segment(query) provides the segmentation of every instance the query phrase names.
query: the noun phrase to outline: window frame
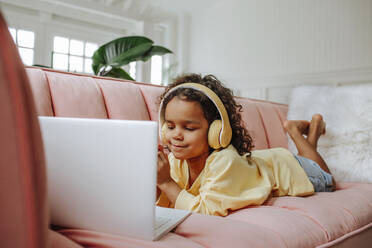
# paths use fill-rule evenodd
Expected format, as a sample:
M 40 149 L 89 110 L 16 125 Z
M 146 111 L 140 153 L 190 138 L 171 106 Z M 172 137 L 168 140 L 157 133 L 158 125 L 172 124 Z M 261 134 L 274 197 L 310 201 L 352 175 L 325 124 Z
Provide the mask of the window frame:
M 87 72 L 85 71 L 85 67 L 86 59 L 92 59 L 93 56 L 89 57 L 86 54 L 86 45 L 87 43 L 96 44 L 98 50 L 99 44 L 95 43 L 91 41 L 83 40 L 79 40 L 74 38 L 59 36 L 53 36 L 53 46 L 52 44 L 53 49 L 51 53 L 51 66 L 54 70 L 53 65 L 53 61 L 55 53 L 56 54 L 67 55 L 68 60 L 67 69 L 66 71 L 71 72 L 75 72 L 70 70 L 70 58 L 73 57 L 77 57 L 82 58 L 82 71 L 77 71 L 77 73 L 81 73 L 92 74 L 94 73 Z M 69 52 L 65 53 L 54 51 L 54 38 L 56 37 L 60 37 L 68 39 L 69 45 L 68 51 Z M 77 40 L 83 42 L 83 54 L 81 55 L 72 54 L 70 50 L 71 40 Z
M 53 45 L 54 47 L 54 37 L 58 36 L 63 37 L 69 39 L 69 43 L 72 40 L 78 40 L 84 42 L 84 51 L 85 49 L 85 45 L 88 41 L 88 43 L 94 43 L 98 45 L 98 47 L 117 37 L 117 35 L 111 33 L 103 32 L 100 30 L 95 30 L 91 28 L 77 25 L 72 25 L 68 23 L 57 23 L 53 23 L 53 29 L 47 28 L 49 29 L 46 33 L 46 37 L 49 42 L 49 47 L 51 48 L 50 53 L 45 59 L 48 59 L 51 67 L 53 66 L 53 54 L 55 53 L 62 54 L 66 54 L 68 57 L 68 61 L 70 60 L 70 56 L 77 56 L 83 58 L 83 72 L 77 72 L 80 73 L 91 74 L 84 72 L 84 67 L 85 59 L 90 57 L 86 57 L 84 52 L 83 56 L 75 55 L 71 54 L 69 50 L 68 53 L 64 53 L 54 52 Z M 104 39 L 97 37 L 105 37 Z M 68 65 L 68 72 L 69 70 L 69 63 Z
M 22 60 L 23 60 L 20 52 L 19 50 L 20 48 L 23 49 L 32 50 L 33 55 L 32 56 L 32 63 L 29 65 L 33 65 L 35 61 L 35 50 L 36 38 L 36 34 L 34 30 L 30 30 L 23 28 L 19 28 L 12 26 L 8 26 L 8 29 L 14 29 L 15 31 L 15 39 L 13 39 L 13 40 L 18 49 L 20 55 Z M 33 45 L 33 47 L 28 47 L 20 45 L 19 44 L 18 32 L 21 31 L 19 30 L 30 32 L 32 32 L 34 36 Z M 22 62 L 26 65 L 28 65 L 23 61 Z M 11 37 L 13 38 L 13 36 Z

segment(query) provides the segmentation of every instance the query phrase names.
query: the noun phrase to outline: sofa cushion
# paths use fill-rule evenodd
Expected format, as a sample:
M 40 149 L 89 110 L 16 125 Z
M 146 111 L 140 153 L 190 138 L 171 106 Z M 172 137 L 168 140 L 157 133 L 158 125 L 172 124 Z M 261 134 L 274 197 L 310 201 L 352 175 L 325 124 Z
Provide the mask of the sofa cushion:
M 65 229 L 60 232 L 80 244 L 97 247 L 187 247 L 226 247 L 275 247 L 298 248 L 328 247 L 327 244 L 337 244 L 345 239 L 357 238 L 367 232 L 371 226 L 372 220 L 371 212 L 372 190 L 370 185 L 339 183 L 337 191 L 330 193 L 320 193 L 307 197 L 279 197 L 269 199 L 264 206 L 254 207 L 249 207 L 236 211 L 225 217 L 203 215 L 194 213 L 175 229 L 175 233 L 170 233 L 157 242 L 150 242 L 123 237 L 82 230 Z M 367 247 L 365 242 L 363 247 Z
M 285 244 L 286 247 L 312 247 L 328 242 L 327 236 L 319 226 L 319 225 L 310 218 L 306 217 L 299 212 L 293 211 L 291 209 L 281 208 L 270 206 L 261 206 L 259 207 L 251 207 L 238 211 L 227 216 L 227 219 L 231 219 L 257 225 L 263 228 L 269 229 L 279 235 L 281 239 Z
M 357 184 L 338 183 L 336 192 L 321 192 L 309 197 L 282 197 L 270 199 L 266 204 L 273 207 L 278 207 L 283 209 L 287 209 L 300 214 L 304 216 L 302 217 L 308 218 L 318 225 L 318 229 L 322 230 L 326 236 L 328 241 L 331 241 L 348 233 L 371 223 L 372 221 L 372 214 L 371 210 L 372 204 L 372 191 L 370 185 L 364 188 Z
M 271 229 L 252 223 L 248 223 L 241 219 L 229 219 L 222 217 L 202 215 L 200 214 L 192 214 L 188 219 L 178 226 L 175 233 L 188 238 L 196 242 L 201 244 L 205 247 L 253 247 L 257 248 L 278 247 L 288 247 L 280 236 L 280 235 Z
M 279 112 L 276 104 L 268 102 L 260 102 L 256 101 L 256 106 L 261 117 L 263 122 L 264 130 L 265 130 L 268 144 L 268 148 L 281 147 L 288 148 L 288 142 L 286 134 L 283 128 L 283 121 L 286 119 L 282 119 L 282 115 Z
M 38 99 L 35 102 L 37 114 L 39 116 L 54 116 L 51 98 L 49 85 L 47 79 L 45 75 L 45 72 L 40 69 L 34 68 L 26 68 L 26 70 L 30 83 L 34 99 Z
M 108 118 L 113 119 L 138 120 L 149 120 L 150 118 L 145 101 L 141 93 L 140 89 L 138 85 L 130 82 L 118 81 L 107 79 L 99 78 L 95 78 L 95 80 L 98 84 L 101 89 L 107 110 Z
M 219 248 L 234 247 L 253 247 L 257 248 L 278 247 L 287 247 L 285 243 L 279 235 L 270 229 L 257 225 L 238 220 L 228 220 L 222 217 L 210 216 L 199 214 L 193 214 L 175 229 L 174 233 L 170 232 L 158 241 L 154 242 L 112 235 L 85 230 L 69 229 L 60 230 L 61 233 L 76 242 L 84 246 L 100 248 L 141 247 L 168 247 L 166 248 L 181 247 L 215 247 Z
M 283 128 L 283 123 L 286 119 L 287 109 L 286 105 L 268 102 L 237 97 L 236 99 L 237 103 L 242 105 L 243 109 L 242 118 L 245 125 L 253 139 L 255 145 L 254 149 L 263 149 L 277 147 L 283 147 L 287 148 L 287 137 Z
M 278 114 L 282 123 L 287 119 L 288 107 L 287 105 L 281 104 L 271 103 L 275 106 L 274 107 Z
M 129 237 L 122 236 L 109 234 L 100 232 L 77 229 L 64 229 L 59 231 L 61 234 L 78 243 L 85 247 L 104 248 L 157 248 L 161 247 L 166 248 L 204 248 L 204 246 L 192 240 L 182 236 L 175 234 L 171 232 L 157 241 L 151 241 L 136 239 Z
M 242 105 L 242 110 L 243 112 L 241 114 L 243 122 L 245 126 L 252 138 L 253 139 L 254 149 L 264 149 L 268 148 L 268 144 L 265 130 L 263 122 L 255 103 L 251 100 L 243 98 L 237 98 L 237 103 Z
M 48 236 L 49 236 L 48 242 L 50 248 L 84 248 L 66 237 L 55 231 L 49 230 Z
M 100 89 L 95 81 L 92 77 L 77 75 L 59 72 L 52 72 L 46 71 L 46 75 L 50 86 L 51 96 L 53 104 L 55 116 L 62 117 L 100 118 L 107 118 L 107 114 L 103 97 Z
M 158 121 L 159 102 L 160 104 L 159 99 L 160 95 L 164 92 L 164 88 L 152 85 L 140 84 L 138 84 L 141 90 L 143 96 L 147 105 L 148 110 L 150 115 L 150 119 L 154 121 Z

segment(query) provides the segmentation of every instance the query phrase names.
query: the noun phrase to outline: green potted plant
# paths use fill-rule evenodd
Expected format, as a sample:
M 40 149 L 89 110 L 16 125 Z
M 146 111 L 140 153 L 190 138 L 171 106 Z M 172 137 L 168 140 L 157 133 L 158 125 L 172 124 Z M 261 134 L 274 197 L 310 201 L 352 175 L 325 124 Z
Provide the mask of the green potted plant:
M 145 62 L 155 55 L 162 55 L 173 52 L 165 47 L 152 45 L 155 43 L 151 39 L 141 36 L 129 36 L 127 37 L 122 37 L 109 42 L 98 48 L 93 55 L 92 60 L 92 67 L 95 75 L 112 77 L 125 79 L 134 80 L 122 67 L 134 61 L 141 61 Z

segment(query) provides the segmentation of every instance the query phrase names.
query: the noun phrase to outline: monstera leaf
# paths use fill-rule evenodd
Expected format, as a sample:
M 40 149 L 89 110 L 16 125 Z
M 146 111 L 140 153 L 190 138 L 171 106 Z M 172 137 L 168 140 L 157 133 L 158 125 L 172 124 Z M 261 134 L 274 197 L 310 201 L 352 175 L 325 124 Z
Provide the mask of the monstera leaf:
M 106 71 L 101 74 L 100 76 L 110 77 L 126 79 L 134 81 L 134 80 L 124 69 L 120 68 L 113 67 Z
M 98 48 L 98 49 L 94 54 L 92 58 L 93 60 L 92 66 L 93 70 L 96 75 L 104 76 L 108 76 L 126 79 L 133 80 L 130 76 L 122 67 L 134 61 L 145 61 L 149 60 L 152 56 L 157 55 L 162 55 L 173 52 L 168 49 L 160 46 L 154 46 L 153 41 L 145 37 L 141 36 L 130 36 L 116 39 L 105 44 Z
M 161 46 L 152 46 L 151 49 L 150 49 L 137 60 L 140 60 L 146 62 L 148 60 L 153 56 L 156 55 L 161 55 L 159 56 L 169 53 L 173 53 L 170 50 Z

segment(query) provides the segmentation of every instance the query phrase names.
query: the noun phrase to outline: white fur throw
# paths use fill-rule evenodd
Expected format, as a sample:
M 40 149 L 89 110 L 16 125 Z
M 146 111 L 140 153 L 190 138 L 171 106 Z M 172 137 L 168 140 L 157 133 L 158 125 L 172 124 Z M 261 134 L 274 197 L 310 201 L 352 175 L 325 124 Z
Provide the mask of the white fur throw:
M 326 123 L 326 134 L 321 137 L 318 144 L 318 150 L 328 165 L 336 181 L 351 182 L 367 182 L 372 183 L 372 84 L 364 84 L 364 85 L 332 87 L 330 86 L 302 86 L 295 88 L 292 92 L 289 106 L 288 119 L 296 119 L 311 120 L 312 115 L 316 113 L 322 114 Z M 294 145 L 291 141 L 289 145 L 291 151 L 296 152 Z

